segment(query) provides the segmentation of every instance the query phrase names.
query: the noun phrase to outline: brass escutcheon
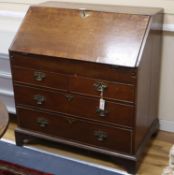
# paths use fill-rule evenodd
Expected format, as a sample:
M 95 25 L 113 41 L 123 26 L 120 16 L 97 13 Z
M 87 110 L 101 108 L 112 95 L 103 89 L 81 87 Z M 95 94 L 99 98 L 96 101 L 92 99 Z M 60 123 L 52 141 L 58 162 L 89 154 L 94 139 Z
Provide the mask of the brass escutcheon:
M 88 12 L 87 10 L 82 8 L 81 10 L 80 8 L 80 17 L 82 18 L 86 18 L 90 16 L 89 10 Z

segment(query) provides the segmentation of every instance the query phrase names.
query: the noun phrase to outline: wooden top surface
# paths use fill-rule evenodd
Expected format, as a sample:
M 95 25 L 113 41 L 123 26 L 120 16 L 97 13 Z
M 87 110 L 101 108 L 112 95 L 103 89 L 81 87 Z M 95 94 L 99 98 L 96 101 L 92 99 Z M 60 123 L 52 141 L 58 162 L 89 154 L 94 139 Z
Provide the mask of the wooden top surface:
M 63 2 L 47 1 L 49 2 L 45 2 L 38 5 L 35 6 L 37 6 L 57 8 L 77 9 L 84 9 L 96 11 L 111 12 L 121 13 L 132 14 L 150 15 L 154 15 L 158 13 L 162 13 L 163 11 L 163 9 L 162 8 L 144 7 L 125 6 L 113 5 L 101 5 L 97 4 L 79 3 Z
M 9 119 L 7 110 L 4 104 L 0 102 L 0 138 L 1 138 L 5 131 L 8 125 Z
M 43 4 L 40 6 L 33 6 L 30 8 L 10 49 L 11 51 L 15 51 L 56 57 L 79 60 L 122 66 L 131 67 L 135 67 L 146 30 L 147 29 L 150 17 L 146 15 L 136 15 L 121 13 L 86 10 L 58 8 L 59 4 L 58 2 L 56 6 L 54 2 L 49 4 Z M 49 6 L 55 6 L 53 8 Z

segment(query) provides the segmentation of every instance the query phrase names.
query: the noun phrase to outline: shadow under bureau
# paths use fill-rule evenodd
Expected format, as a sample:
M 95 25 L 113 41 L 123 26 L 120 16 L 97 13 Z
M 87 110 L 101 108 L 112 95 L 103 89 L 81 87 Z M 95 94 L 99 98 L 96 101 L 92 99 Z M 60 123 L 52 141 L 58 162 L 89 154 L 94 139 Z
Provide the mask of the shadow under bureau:
M 16 36 L 9 50 L 11 65 L 18 122 L 18 126 L 15 131 L 16 144 L 22 146 L 25 142 L 31 138 L 40 138 L 55 141 L 59 143 L 64 144 L 114 157 L 117 162 L 126 167 L 129 172 L 135 173 L 141 160 L 143 151 L 151 136 L 157 132 L 159 123 L 158 120 L 158 96 L 160 72 L 161 38 L 162 10 L 157 8 L 140 8 L 81 4 L 48 2 L 30 7 Z

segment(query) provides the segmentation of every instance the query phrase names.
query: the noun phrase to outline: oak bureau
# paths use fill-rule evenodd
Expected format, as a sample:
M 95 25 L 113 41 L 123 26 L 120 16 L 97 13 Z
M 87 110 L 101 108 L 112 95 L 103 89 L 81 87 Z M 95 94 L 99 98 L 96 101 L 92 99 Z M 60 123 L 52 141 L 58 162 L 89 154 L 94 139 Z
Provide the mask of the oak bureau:
M 22 146 L 25 142 L 31 138 L 39 138 L 54 141 L 63 144 L 101 154 L 111 156 L 118 163 L 125 166 L 129 172 L 135 173 L 140 163 L 144 149 L 153 134 L 157 133 L 159 124 L 158 119 L 158 97 L 160 73 L 161 39 L 162 9 L 156 8 L 139 8 L 129 7 L 82 4 L 48 2 L 42 4 L 31 6 L 28 11 L 18 32 L 9 50 L 18 122 L 18 126 L 15 131 L 16 144 Z

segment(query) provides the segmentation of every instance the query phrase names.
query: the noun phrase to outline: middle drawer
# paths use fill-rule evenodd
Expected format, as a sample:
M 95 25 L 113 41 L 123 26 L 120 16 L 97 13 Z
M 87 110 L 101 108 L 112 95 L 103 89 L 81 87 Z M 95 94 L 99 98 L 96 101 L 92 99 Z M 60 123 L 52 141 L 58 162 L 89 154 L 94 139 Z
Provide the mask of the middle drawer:
M 94 98 L 73 94 L 63 93 L 44 90 L 36 88 L 32 88 L 27 86 L 18 85 L 14 85 L 16 105 L 19 106 L 19 105 L 32 106 L 43 110 L 56 111 L 54 112 L 64 113 L 69 115 L 87 119 L 91 120 L 95 120 L 101 122 L 107 122 L 113 125 L 120 125 L 130 127 L 132 127 L 134 123 L 134 106 L 130 105 L 126 105 L 124 104 L 107 101 L 106 102 L 106 106 L 104 110 L 103 111 L 99 109 L 99 98 Z

